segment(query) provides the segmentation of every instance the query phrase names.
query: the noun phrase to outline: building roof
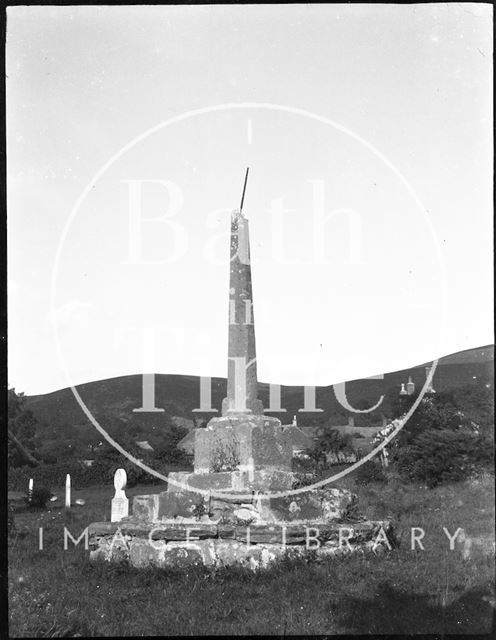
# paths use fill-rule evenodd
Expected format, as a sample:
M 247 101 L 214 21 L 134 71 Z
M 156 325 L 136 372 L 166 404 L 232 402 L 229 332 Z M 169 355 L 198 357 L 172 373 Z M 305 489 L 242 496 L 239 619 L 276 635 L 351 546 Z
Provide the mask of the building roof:
M 189 431 L 194 429 L 195 425 L 194 421 L 190 419 L 179 416 L 172 416 L 172 420 L 175 425 L 186 429 Z
M 195 429 L 192 429 L 178 442 L 177 447 L 186 453 L 191 455 L 194 453 Z
M 301 426 L 297 428 L 305 434 L 305 436 L 309 438 L 313 441 L 318 438 L 322 430 L 322 427 L 318 426 Z
M 289 435 L 292 446 L 294 451 L 300 451 L 314 447 L 314 438 L 313 433 L 303 431 L 303 428 L 299 427 L 295 425 L 283 425 L 284 432 Z
M 147 440 L 142 440 L 144 441 L 136 441 L 136 445 L 143 450 L 149 451 L 153 451 L 154 450 Z

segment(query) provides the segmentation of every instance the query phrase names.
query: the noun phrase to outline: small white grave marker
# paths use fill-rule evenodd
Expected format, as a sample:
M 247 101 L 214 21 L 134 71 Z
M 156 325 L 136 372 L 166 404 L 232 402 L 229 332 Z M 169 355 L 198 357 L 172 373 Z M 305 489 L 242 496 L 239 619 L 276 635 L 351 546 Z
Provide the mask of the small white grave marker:
M 254 481 L 254 462 L 253 457 L 249 457 L 248 462 L 248 469 L 249 481 L 252 482 Z
M 70 474 L 66 474 L 65 493 L 65 509 L 69 509 L 71 505 L 71 481 Z
M 28 492 L 29 500 L 31 500 L 31 498 L 33 490 L 33 478 L 29 479 L 28 488 Z
M 120 468 L 115 472 L 114 479 L 115 494 L 111 504 L 111 522 L 117 522 L 129 515 L 129 501 L 125 493 L 124 489 L 127 483 L 127 475 L 124 469 Z

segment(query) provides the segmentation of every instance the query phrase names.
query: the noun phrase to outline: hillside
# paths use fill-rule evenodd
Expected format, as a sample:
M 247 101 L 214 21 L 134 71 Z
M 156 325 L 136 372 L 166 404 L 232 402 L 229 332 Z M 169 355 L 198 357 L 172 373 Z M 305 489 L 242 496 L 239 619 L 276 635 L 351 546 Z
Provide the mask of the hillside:
M 106 426 L 110 424 L 128 428 L 136 435 L 145 435 L 151 427 L 153 431 L 168 427 L 171 415 L 192 419 L 196 416 L 207 418 L 213 414 L 198 414 L 191 411 L 199 406 L 199 378 L 195 376 L 157 374 L 155 381 L 156 406 L 166 409 L 163 413 L 134 414 L 133 408 L 141 407 L 142 375 L 127 376 L 88 383 L 78 386 L 78 391 L 92 413 Z M 27 405 L 43 425 L 43 436 L 49 439 L 78 437 L 83 432 L 98 436 L 79 406 L 71 391 L 67 388 L 48 394 L 27 397 Z M 439 391 L 470 385 L 484 384 L 493 380 L 494 346 L 487 346 L 450 355 L 440 359 L 434 378 L 434 388 Z M 402 382 L 406 382 L 410 375 L 419 390 L 425 381 L 425 364 L 416 367 L 386 374 L 383 380 L 355 380 L 347 383 L 347 398 L 355 408 L 366 408 L 376 403 L 379 397 L 384 394 L 386 398 L 376 415 L 355 416 L 355 424 L 369 424 L 380 420 L 381 412 L 388 416 L 390 409 L 390 401 L 399 391 Z M 302 413 L 297 411 L 303 408 L 303 388 L 281 386 L 281 406 L 287 410 L 285 414 L 277 414 L 284 422 L 289 422 L 297 412 L 299 424 L 311 424 L 315 421 L 341 425 L 347 421 L 348 412 L 337 402 L 332 386 L 316 388 L 316 407 L 324 409 L 323 413 Z M 212 406 L 219 409 L 226 392 L 226 378 L 212 378 Z M 269 406 L 269 384 L 260 383 L 260 396 L 265 406 Z

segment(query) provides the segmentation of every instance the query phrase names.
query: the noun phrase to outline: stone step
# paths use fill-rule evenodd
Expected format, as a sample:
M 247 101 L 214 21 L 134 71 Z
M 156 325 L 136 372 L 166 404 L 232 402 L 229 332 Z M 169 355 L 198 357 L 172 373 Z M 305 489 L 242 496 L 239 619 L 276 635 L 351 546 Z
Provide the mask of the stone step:
M 252 512 L 251 522 L 261 521 L 270 523 L 305 522 L 326 522 L 339 521 L 357 515 L 357 496 L 348 490 L 324 487 L 287 496 L 269 496 L 251 491 L 233 495 L 216 495 L 204 494 L 193 491 L 167 491 L 156 494 L 134 496 L 132 509 L 133 515 L 149 522 L 154 522 L 177 517 L 193 517 L 207 515 L 216 520 L 220 519 L 226 523 L 250 523 L 250 514 L 244 512 L 244 518 L 236 513 L 241 507 Z M 198 474 L 176 474 L 192 477 L 198 482 L 203 481 L 213 483 L 223 476 L 231 483 L 234 472 L 204 475 Z M 282 472 L 272 472 L 278 475 Z
M 382 527 L 388 536 L 392 530 L 390 521 L 372 521 L 321 523 L 311 525 L 307 523 L 267 524 L 254 524 L 249 526 L 198 522 L 192 521 L 188 522 L 166 521 L 159 523 L 148 524 L 132 518 L 113 523 L 104 522 L 89 524 L 88 531 L 90 542 L 95 545 L 102 538 L 112 539 L 119 530 L 121 535 L 150 540 L 181 541 L 210 538 L 233 539 L 246 544 L 270 543 L 275 544 L 306 544 L 313 540 L 317 540 L 322 543 L 331 541 L 336 542 L 341 538 L 356 542 L 376 537 Z
M 153 566 L 183 568 L 196 565 L 213 566 L 223 566 L 237 564 L 248 566 L 254 570 L 268 566 L 282 556 L 300 557 L 310 554 L 316 559 L 339 554 L 348 554 L 358 551 L 385 551 L 393 547 L 391 523 L 385 522 L 339 523 L 345 531 L 343 539 L 339 540 L 339 527 L 337 523 L 332 526 L 323 524 L 320 531 L 311 530 L 309 539 L 301 526 L 287 525 L 286 544 L 282 544 L 279 535 L 283 528 L 274 524 L 250 528 L 250 544 L 247 543 L 247 528 L 219 526 L 218 537 L 201 539 L 170 539 L 131 535 L 144 530 L 130 522 L 125 534 L 121 529 L 121 536 L 111 536 L 113 529 L 117 532 L 120 528 L 118 524 L 98 523 L 91 524 L 90 559 L 103 559 L 109 561 L 128 560 L 134 567 L 146 567 Z M 168 528 L 168 523 L 164 525 L 164 536 L 178 535 L 178 527 Z M 381 527 L 388 536 L 387 542 L 380 534 Z M 198 527 L 197 532 L 211 532 Z

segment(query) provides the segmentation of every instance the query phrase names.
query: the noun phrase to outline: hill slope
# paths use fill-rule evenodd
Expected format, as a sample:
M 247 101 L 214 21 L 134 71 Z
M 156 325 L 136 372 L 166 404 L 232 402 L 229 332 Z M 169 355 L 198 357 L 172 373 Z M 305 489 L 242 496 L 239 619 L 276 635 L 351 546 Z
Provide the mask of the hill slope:
M 155 389 L 156 406 L 166 410 L 162 413 L 140 414 L 132 411 L 142 406 L 142 375 L 134 375 L 87 383 L 77 387 L 79 393 L 92 413 L 104 422 L 109 421 L 123 425 L 134 425 L 138 428 L 148 425 L 164 428 L 171 416 L 181 416 L 191 419 L 197 415 L 193 410 L 199 407 L 199 380 L 198 376 L 156 374 Z M 493 380 L 494 346 L 486 346 L 441 358 L 434 377 L 434 388 L 439 391 L 471 384 L 481 384 Z M 71 390 L 67 388 L 48 394 L 27 397 L 27 404 L 38 419 L 46 425 L 46 435 L 53 437 L 63 429 L 92 427 L 79 406 Z M 412 368 L 385 374 L 383 380 L 358 380 L 347 382 L 347 399 L 356 408 L 371 407 L 383 394 L 394 395 L 410 375 L 419 390 L 425 381 L 425 364 Z M 332 424 L 341 424 L 346 421 L 347 412 L 336 400 L 332 386 L 316 388 L 316 407 L 324 409 L 323 413 L 298 413 L 298 424 L 310 424 L 315 419 L 330 420 Z M 283 422 L 290 422 L 293 415 L 303 408 L 303 387 L 289 387 L 281 386 L 281 406 L 288 410 L 279 416 Z M 212 378 L 212 406 L 219 409 L 226 392 L 226 378 Z M 259 383 L 259 393 L 265 407 L 269 407 L 269 384 Z M 386 398 L 380 410 L 388 416 L 389 407 Z M 354 416 L 359 420 L 370 420 L 370 416 Z M 201 415 L 207 418 L 214 413 Z

